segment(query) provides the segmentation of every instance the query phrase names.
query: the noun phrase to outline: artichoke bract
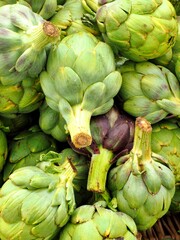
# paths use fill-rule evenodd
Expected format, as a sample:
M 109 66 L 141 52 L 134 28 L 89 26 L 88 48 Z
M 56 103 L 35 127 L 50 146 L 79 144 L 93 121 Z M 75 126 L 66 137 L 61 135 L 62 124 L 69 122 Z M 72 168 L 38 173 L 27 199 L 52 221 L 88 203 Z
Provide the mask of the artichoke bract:
M 173 173 L 166 162 L 161 155 L 156 154 L 151 151 L 151 138 L 152 128 L 150 123 L 144 118 L 138 117 L 135 123 L 135 131 L 133 147 L 129 154 L 123 156 L 118 159 L 116 166 L 111 169 L 108 176 L 108 188 L 110 192 L 117 200 L 117 208 L 121 211 L 127 214 L 133 218 L 137 226 L 138 230 L 146 230 L 152 227 L 156 222 L 160 218 L 168 212 L 171 202 L 175 192 L 175 178 Z
M 100 202 L 96 202 L 95 204 L 91 205 L 81 205 L 80 207 L 76 208 L 71 217 L 69 221 L 61 230 L 59 240 L 72 240 L 79 239 L 90 240 L 117 239 L 132 240 L 136 240 L 138 234 L 136 225 L 132 218 L 125 213 L 121 212 L 114 211 L 105 207 L 104 203 Z
M 99 5 L 95 16 L 100 31 L 101 31 L 105 41 L 109 43 L 114 49 L 127 58 L 131 60 L 139 62 L 144 61 L 158 57 L 164 54 L 169 51 L 175 43 L 177 35 L 177 24 L 176 13 L 174 8 L 170 1 L 166 0 L 135 0 L 121 1 L 123 0 L 107 1 L 102 0 L 98 1 Z M 89 0 L 86 1 L 90 2 Z
M 143 116 L 150 122 L 153 124 L 163 119 L 169 115 L 180 116 L 180 83 L 175 75 L 167 68 L 147 61 L 138 63 L 131 61 L 126 61 L 123 65 L 119 67 L 122 77 L 122 85 L 118 94 L 117 95 L 122 105 L 124 110 L 131 115 L 135 117 Z
M 106 188 L 106 181 L 108 172 L 113 163 L 118 159 L 119 155 L 127 154 L 131 149 L 133 145 L 134 131 L 134 119 L 122 111 L 121 111 L 114 105 L 107 113 L 97 116 L 92 117 L 90 122 L 90 126 L 92 138 L 92 144 L 85 148 L 77 149 L 70 145 L 74 150 L 82 154 L 84 154 L 90 157 L 90 165 L 87 184 L 87 190 L 95 192 L 105 192 Z
M 116 71 L 114 54 L 108 44 L 98 40 L 95 36 L 90 33 L 84 32 L 79 32 L 67 36 L 59 43 L 56 49 L 51 49 L 49 53 L 45 72 L 44 70 L 40 75 L 40 82 L 48 105 L 56 111 L 61 113 L 66 122 L 66 128 L 75 147 L 80 148 L 88 146 L 92 143 L 92 138 L 90 130 L 90 122 L 91 116 L 100 115 L 110 110 L 114 103 L 114 97 L 118 92 L 121 86 L 122 80 L 120 72 Z
M 76 153 L 72 149 L 68 148 L 59 153 L 51 151 L 41 156 L 40 161 L 37 166 L 28 166 L 17 169 L 10 175 L 8 180 L 2 185 L 0 192 L 0 236 L 1 240 L 14 239 L 24 239 L 28 240 L 37 239 L 52 239 L 68 221 L 70 216 L 76 208 L 75 193 L 75 188 L 80 188 L 79 181 L 78 169 L 80 169 L 80 182 L 86 179 L 87 169 L 87 164 L 86 159 Z
M 37 164 L 39 160 L 40 155 L 44 153 L 46 153 L 51 150 L 57 150 L 57 144 L 55 140 L 50 136 L 46 134 L 36 125 L 35 125 L 30 128 L 20 132 L 13 137 L 8 141 L 8 155 L 6 163 L 3 170 L 3 177 L 4 181 L 6 181 L 11 173 L 16 169 L 26 166 L 32 166 Z
M 3 169 L 4 165 L 5 165 L 8 153 L 8 142 L 6 134 L 3 130 L 4 127 L 2 126 L 0 126 L 0 173 Z
M 65 121 L 60 112 L 58 112 L 54 110 L 47 105 L 46 101 L 45 100 L 41 106 L 40 105 L 39 112 L 40 112 L 39 119 L 39 125 L 43 132 L 50 135 L 55 139 L 58 141 L 62 142 L 66 142 L 67 140 L 68 135 L 65 128 Z
M 0 79 L 0 115 L 6 117 L 11 117 L 15 115 L 15 114 L 26 113 L 30 113 L 39 108 L 44 98 L 44 95 L 41 88 L 39 78 L 36 79 L 32 78 L 28 78 L 22 79 L 22 81 L 16 84 L 7 85 L 3 85 L 1 82 L 1 76 Z
M 44 67 L 46 62 L 48 48 L 60 40 L 60 30 L 55 26 L 51 23 L 42 18 L 39 14 L 34 13 L 30 8 L 21 4 L 17 3 L 18 4 L 8 4 L 0 7 L 0 70 L 1 82 L 6 85 L 10 84 L 14 84 L 19 82 L 25 78 L 28 77 L 36 78 Z
M 176 183 L 179 184 L 180 182 L 180 148 L 177 146 L 180 146 L 180 127 L 176 119 L 166 119 L 168 120 L 163 120 L 155 124 L 153 124 L 152 129 L 152 138 L 151 143 L 152 151 L 163 156 L 168 161 L 169 165 L 173 172 L 176 180 Z

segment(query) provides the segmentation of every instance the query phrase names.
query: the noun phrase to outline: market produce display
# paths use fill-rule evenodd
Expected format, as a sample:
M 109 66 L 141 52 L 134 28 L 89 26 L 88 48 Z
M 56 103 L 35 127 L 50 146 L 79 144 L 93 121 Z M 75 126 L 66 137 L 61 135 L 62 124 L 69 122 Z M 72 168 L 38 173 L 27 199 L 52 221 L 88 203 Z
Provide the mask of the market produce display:
M 108 239 L 141 240 L 164 216 L 180 214 L 180 8 L 179 1 L 163 0 L 6 0 L 0 0 L 0 205 L 0 240 L 101 240 Z M 180 239 L 180 228 L 176 234 Z

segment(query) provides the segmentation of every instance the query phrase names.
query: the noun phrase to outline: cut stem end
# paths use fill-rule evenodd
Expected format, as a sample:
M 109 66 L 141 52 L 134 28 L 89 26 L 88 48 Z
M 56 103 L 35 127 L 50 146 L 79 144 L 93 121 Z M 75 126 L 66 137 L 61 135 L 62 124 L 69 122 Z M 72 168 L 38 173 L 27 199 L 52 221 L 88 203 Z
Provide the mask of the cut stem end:
M 82 132 L 78 134 L 73 137 L 72 141 L 75 147 L 78 148 L 83 148 L 91 145 L 92 141 L 92 137 L 89 135 L 85 133 L 82 133 Z

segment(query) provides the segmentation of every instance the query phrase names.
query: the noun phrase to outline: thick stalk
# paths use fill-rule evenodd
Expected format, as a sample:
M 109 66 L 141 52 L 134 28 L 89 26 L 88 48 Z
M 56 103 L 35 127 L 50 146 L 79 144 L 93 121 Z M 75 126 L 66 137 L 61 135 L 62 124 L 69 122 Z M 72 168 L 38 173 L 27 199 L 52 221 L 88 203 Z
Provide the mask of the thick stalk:
M 67 127 L 71 137 L 71 140 L 76 148 L 83 148 L 88 146 L 91 145 L 92 141 L 92 138 L 90 130 L 90 121 L 92 113 L 83 109 L 82 110 L 80 105 L 73 107 L 74 113 L 71 117 L 67 123 Z
M 100 146 L 99 147 L 99 154 L 93 154 L 91 158 L 90 166 L 88 175 L 87 188 L 90 191 L 101 193 L 105 192 L 106 186 L 107 172 L 108 174 L 109 169 L 111 166 L 111 161 L 114 155 L 113 152 Z
M 135 165 L 138 165 L 138 167 L 140 171 L 143 170 L 143 166 L 145 161 L 151 161 L 151 157 L 152 153 L 151 148 L 151 136 L 152 128 L 150 122 L 148 122 L 145 118 L 141 117 L 139 117 L 136 119 L 135 126 L 135 131 L 133 148 L 130 153 L 133 158 L 134 162 L 133 161 L 134 168 L 135 166 L 134 170 L 136 169 Z
M 50 22 L 48 21 L 44 21 L 43 23 L 37 26 L 36 26 L 25 33 L 26 37 L 25 42 L 30 44 L 33 48 L 33 49 L 37 50 L 37 51 L 42 49 L 49 43 L 53 42 L 57 42 L 60 38 L 60 30 L 54 25 Z

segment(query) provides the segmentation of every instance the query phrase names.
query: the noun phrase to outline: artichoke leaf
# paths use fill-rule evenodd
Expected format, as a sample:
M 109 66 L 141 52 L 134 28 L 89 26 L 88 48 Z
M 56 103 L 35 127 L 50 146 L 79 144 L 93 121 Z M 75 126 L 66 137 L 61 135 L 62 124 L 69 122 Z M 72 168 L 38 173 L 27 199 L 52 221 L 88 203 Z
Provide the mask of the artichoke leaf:
M 100 106 L 104 99 L 105 98 L 106 88 L 105 84 L 101 82 L 96 82 L 88 87 L 85 92 L 84 95 L 82 103 L 82 108 L 90 112 L 93 112 L 93 110 Z
M 148 196 L 148 192 L 144 184 L 141 179 L 141 175 L 133 175 L 133 173 L 131 173 L 122 191 L 123 191 L 124 198 L 125 198 L 129 205 L 132 209 L 136 209 L 142 206 L 145 202 Z M 138 188 L 138 192 L 137 190 Z
M 55 84 L 57 93 L 68 101 L 71 105 L 75 105 L 80 103 L 82 101 L 83 95 L 82 87 L 83 85 L 81 80 L 78 75 L 72 68 L 68 67 L 60 67 L 54 77 Z

